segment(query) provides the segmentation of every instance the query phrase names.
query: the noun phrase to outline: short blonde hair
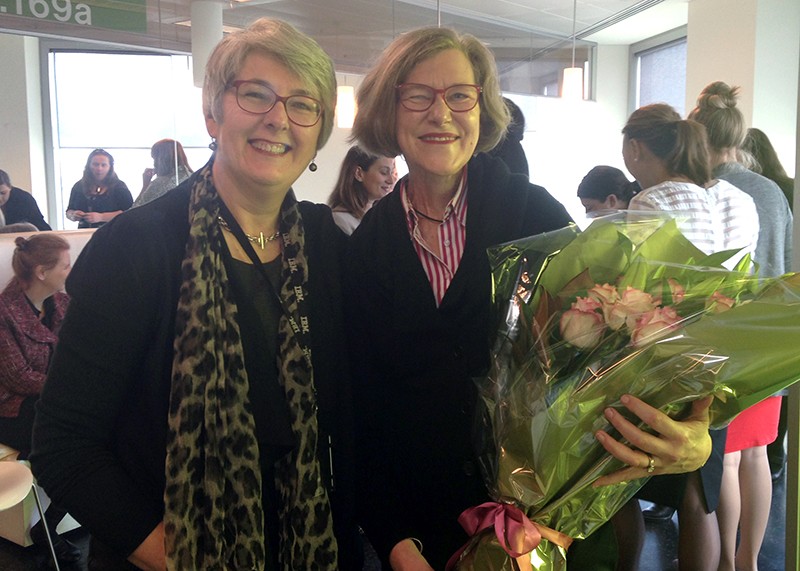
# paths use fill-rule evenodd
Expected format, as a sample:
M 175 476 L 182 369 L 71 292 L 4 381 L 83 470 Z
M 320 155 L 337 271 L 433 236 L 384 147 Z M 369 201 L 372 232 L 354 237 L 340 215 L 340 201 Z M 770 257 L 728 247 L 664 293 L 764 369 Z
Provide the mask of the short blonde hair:
M 396 86 L 403 83 L 412 70 L 421 62 L 446 50 L 455 49 L 463 53 L 471 64 L 477 84 L 483 87 L 480 102 L 480 133 L 475 152 L 488 151 L 495 147 L 504 136 L 510 120 L 510 115 L 503 101 L 494 56 L 476 37 L 446 28 L 429 27 L 414 30 L 399 36 L 385 49 L 374 66 L 362 82 L 358 91 L 358 111 L 350 138 L 376 154 L 387 156 L 395 156 L 402 153 L 397 140 L 396 117 L 397 102 Z
M 322 104 L 322 126 L 317 143 L 317 149 L 322 148 L 332 133 L 336 92 L 336 79 L 332 61 L 316 41 L 283 21 L 261 17 L 245 29 L 228 34 L 215 47 L 207 61 L 203 90 L 203 110 L 205 117 L 222 122 L 222 97 L 243 66 L 246 59 L 252 52 L 260 52 L 275 58 L 309 87 L 310 95 L 320 100 Z

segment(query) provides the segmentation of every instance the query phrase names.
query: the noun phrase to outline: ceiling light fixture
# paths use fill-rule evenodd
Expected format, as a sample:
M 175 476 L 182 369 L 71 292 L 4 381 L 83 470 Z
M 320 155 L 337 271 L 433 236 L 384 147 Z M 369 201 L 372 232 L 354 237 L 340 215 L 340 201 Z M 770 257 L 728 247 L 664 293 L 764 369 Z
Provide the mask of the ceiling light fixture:
M 573 18 L 572 41 L 572 50 L 571 67 L 563 69 L 562 90 L 562 98 L 573 100 L 583 100 L 583 79 L 584 71 L 582 67 L 575 67 L 576 39 L 576 30 L 577 0 L 573 0 Z
M 336 124 L 338 128 L 348 129 L 352 128 L 357 109 L 356 104 L 354 87 L 349 85 L 339 85 L 337 88 L 337 100 L 335 113 L 336 119 Z M 347 82 L 347 76 L 345 76 L 345 82 Z

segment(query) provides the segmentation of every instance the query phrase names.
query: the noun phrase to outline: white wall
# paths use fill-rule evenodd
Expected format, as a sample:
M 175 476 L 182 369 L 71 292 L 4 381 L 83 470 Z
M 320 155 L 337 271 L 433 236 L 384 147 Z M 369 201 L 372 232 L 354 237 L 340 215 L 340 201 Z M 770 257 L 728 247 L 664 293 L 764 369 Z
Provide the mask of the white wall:
M 798 88 L 797 71 L 800 66 L 800 0 L 759 0 L 756 23 L 756 55 L 754 81 L 754 101 L 752 124 L 767 133 L 789 175 L 794 176 L 795 149 Z
M 324 148 L 320 150 L 315 161 L 318 167 L 316 172 L 305 171 L 293 186 L 298 199 L 321 203 L 326 203 L 328 198 L 334 187 L 338 176 L 341 163 L 351 145 L 347 140 L 351 130 L 339 128 L 335 125 L 331 136 Z M 357 88 L 363 76 L 348 74 L 337 74 L 337 84 L 342 85 L 349 85 Z
M 686 110 L 695 108 L 697 96 L 707 84 L 719 79 L 731 85 L 752 86 L 754 82 L 757 0 L 736 0 L 735 6 L 728 0 L 696 0 L 689 3 L 689 13 L 687 43 L 687 55 Z M 749 123 L 752 116 L 753 100 L 753 90 L 748 88 L 742 91 L 738 106 Z
M 760 128 L 769 136 L 790 176 L 795 172 L 793 164 L 796 144 L 795 131 L 798 91 L 797 72 L 800 53 L 797 46 L 800 35 L 800 3 L 796 0 L 737 0 L 734 4 L 728 0 L 693 0 L 689 5 L 687 60 L 687 109 L 694 108 L 697 96 L 707 84 L 719 80 L 741 87 L 739 105 L 748 125 Z
M 0 107 L 0 131 L 4 141 L 0 148 L 0 168 L 8 173 L 14 185 L 32 192 L 42 211 L 46 213 L 46 182 L 44 166 L 44 137 L 42 128 L 38 38 L 14 35 L 0 34 L 0 75 L 3 79 L 3 103 Z

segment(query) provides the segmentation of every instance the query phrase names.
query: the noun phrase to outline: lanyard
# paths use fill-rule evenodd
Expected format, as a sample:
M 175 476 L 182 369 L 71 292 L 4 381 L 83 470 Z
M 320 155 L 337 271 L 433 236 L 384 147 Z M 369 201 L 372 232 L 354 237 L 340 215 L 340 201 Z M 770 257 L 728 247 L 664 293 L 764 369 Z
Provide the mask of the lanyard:
M 288 320 L 306 359 L 309 368 L 311 368 L 310 327 L 307 310 L 307 302 L 303 286 L 302 273 L 294 262 L 293 258 L 289 258 L 290 276 L 290 284 L 296 296 L 297 302 L 297 318 L 293 313 L 270 280 L 263 265 L 246 235 L 223 201 L 220 206 L 220 215 L 226 222 L 232 233 L 260 273 L 270 290 L 274 295 Z M 286 248 L 286 234 L 282 233 L 282 239 Z

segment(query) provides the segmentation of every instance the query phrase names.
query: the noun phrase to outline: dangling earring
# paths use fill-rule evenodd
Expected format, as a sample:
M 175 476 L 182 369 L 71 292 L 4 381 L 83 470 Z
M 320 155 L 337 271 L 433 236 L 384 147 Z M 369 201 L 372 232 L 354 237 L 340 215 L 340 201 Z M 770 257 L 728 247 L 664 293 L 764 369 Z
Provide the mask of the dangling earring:
M 215 152 L 217 150 L 218 146 L 217 142 L 215 138 L 212 138 L 212 140 L 208 147 L 212 152 Z
M 316 155 L 312 160 L 308 167 L 311 172 L 316 172 L 318 168 L 315 162 Z

